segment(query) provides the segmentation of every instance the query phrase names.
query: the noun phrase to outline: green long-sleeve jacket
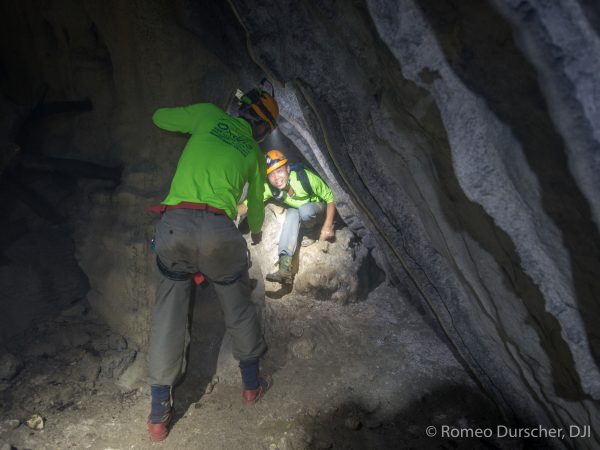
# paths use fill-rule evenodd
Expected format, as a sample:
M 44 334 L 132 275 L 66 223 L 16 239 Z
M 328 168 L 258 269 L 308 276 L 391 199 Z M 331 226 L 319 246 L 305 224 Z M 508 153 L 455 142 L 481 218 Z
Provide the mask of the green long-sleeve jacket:
M 313 191 L 312 197 L 304 189 L 298 177 L 296 170 L 291 170 L 289 178 L 289 184 L 292 188 L 294 192 L 294 196 L 290 197 L 287 193 L 284 193 L 280 201 L 287 205 L 296 209 L 309 202 L 319 202 L 330 203 L 334 201 L 334 196 L 332 191 L 329 187 L 320 177 L 309 170 L 306 171 L 308 180 Z M 272 190 L 265 181 L 263 200 L 266 201 L 272 198 Z
M 261 231 L 264 215 L 263 196 L 266 171 L 264 157 L 252 136 L 251 126 L 246 120 L 230 116 L 214 104 L 202 103 L 183 107 L 157 109 L 152 118 L 156 126 L 166 130 L 187 133 L 191 135 L 181 155 L 168 195 L 162 204 L 173 205 L 183 202 L 205 203 L 225 211 L 233 221 L 237 216 L 237 204 L 241 196 L 245 183 L 248 182 L 248 222 L 252 233 Z

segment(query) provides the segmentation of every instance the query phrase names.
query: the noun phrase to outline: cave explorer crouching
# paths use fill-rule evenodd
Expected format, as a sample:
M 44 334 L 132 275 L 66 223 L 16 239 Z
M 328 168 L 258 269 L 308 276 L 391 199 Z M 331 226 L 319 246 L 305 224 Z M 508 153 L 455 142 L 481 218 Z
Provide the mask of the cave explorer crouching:
M 286 215 L 278 243 L 278 271 L 265 275 L 268 281 L 284 284 L 289 284 L 293 283 L 292 259 L 297 246 L 300 229 L 303 228 L 309 236 L 304 235 L 302 246 L 306 246 L 315 242 L 310 236 L 322 222 L 318 240 L 332 240 L 335 236 L 333 222 L 336 210 L 332 191 L 329 187 L 319 176 L 303 167 L 294 168 L 288 163 L 288 159 L 281 151 L 272 150 L 267 153 L 266 158 L 268 184 L 265 185 L 264 200 L 273 199 L 287 206 Z
M 154 243 L 160 275 L 156 298 L 149 349 L 149 380 L 151 387 L 151 410 L 148 420 L 149 437 L 153 441 L 162 441 L 167 437 L 172 416 L 172 387 L 185 372 L 187 347 L 190 340 L 188 317 L 194 274 L 202 273 L 214 286 L 223 311 L 226 328 L 233 340 L 233 356 L 238 359 L 244 388 L 242 399 L 244 404 L 255 404 L 270 386 L 271 377 L 259 374 L 259 359 L 267 349 L 255 307 L 250 300 L 251 291 L 248 273 L 248 250 L 245 240 L 234 223 L 237 213 L 237 204 L 244 187 L 248 183 L 248 221 L 253 243 L 259 243 L 264 216 L 263 195 L 265 179 L 264 157 L 258 145 L 276 126 L 278 107 L 273 95 L 259 89 L 253 89 L 242 96 L 238 117 L 233 117 L 213 104 L 203 103 L 182 107 L 158 109 L 153 116 L 154 125 L 166 130 L 191 134 L 180 158 L 168 195 L 162 203 L 149 209 L 163 213 L 157 225 Z

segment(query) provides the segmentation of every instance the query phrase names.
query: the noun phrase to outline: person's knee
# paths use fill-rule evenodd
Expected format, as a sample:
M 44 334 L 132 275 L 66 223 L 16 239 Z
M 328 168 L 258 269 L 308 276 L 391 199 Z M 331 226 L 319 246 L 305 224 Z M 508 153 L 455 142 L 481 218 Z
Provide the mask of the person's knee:
M 303 222 L 307 222 L 313 220 L 317 217 L 319 211 L 318 210 L 313 203 L 308 203 L 306 204 L 301 206 L 298 210 L 300 217 L 301 221 Z
M 322 203 L 312 203 L 312 202 L 302 206 L 299 212 L 301 216 L 301 226 L 306 229 L 307 228 L 311 228 L 317 226 L 318 223 L 323 220 L 324 216 L 324 209 Z

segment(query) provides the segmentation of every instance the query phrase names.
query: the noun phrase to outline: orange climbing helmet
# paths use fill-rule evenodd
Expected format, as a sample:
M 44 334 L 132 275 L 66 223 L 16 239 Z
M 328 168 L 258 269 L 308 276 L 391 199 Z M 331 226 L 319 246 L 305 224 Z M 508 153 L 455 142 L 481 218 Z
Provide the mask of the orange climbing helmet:
M 264 121 L 269 127 L 272 132 L 277 126 L 277 119 L 279 112 L 279 108 L 274 96 L 274 90 L 272 84 L 265 79 L 261 80 L 261 87 L 253 89 L 243 94 L 239 97 L 241 104 L 241 110 L 246 111 L 250 111 L 256 116 Z M 271 94 L 261 88 L 267 81 L 271 86 Z
M 282 166 L 288 163 L 288 159 L 281 151 L 277 150 L 270 150 L 266 155 L 267 175 Z

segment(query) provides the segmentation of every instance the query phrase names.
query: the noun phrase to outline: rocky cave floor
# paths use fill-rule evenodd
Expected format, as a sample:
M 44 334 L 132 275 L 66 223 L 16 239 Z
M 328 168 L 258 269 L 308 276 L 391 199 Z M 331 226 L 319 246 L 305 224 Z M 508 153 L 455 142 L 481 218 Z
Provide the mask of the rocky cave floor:
M 266 317 L 270 324 L 270 350 L 263 366 L 273 374 L 274 384 L 262 402 L 250 408 L 241 405 L 241 387 L 220 383 L 200 369 L 205 353 L 219 353 L 213 339 L 203 339 L 199 329 L 193 331 L 188 376 L 175 391 L 176 416 L 169 438 L 162 443 L 150 444 L 145 431 L 149 404 L 149 388 L 138 380 L 146 358 L 128 347 L 126 341 L 108 329 L 83 300 L 12 340 L 7 349 L 15 358 L 12 379 L 1 384 L 0 449 L 129 449 L 158 448 L 181 449 L 329 449 L 421 449 L 528 448 L 527 444 L 517 440 L 439 437 L 442 424 L 457 427 L 484 427 L 504 423 L 500 413 L 486 398 L 449 349 L 426 323 L 422 315 L 392 288 L 381 284 L 364 302 L 343 305 L 293 296 L 266 300 Z M 209 316 L 219 308 L 215 301 L 205 301 L 195 304 L 193 316 Z M 31 429 L 26 422 L 35 413 L 44 418 L 44 429 Z M 438 427 L 438 436 L 431 438 L 424 431 L 431 425 Z M 219 326 L 206 326 L 206 334 L 218 332 Z M 195 328 L 201 328 L 203 323 L 194 321 Z

